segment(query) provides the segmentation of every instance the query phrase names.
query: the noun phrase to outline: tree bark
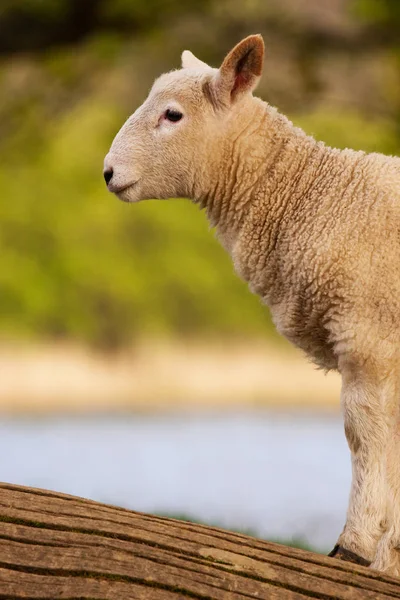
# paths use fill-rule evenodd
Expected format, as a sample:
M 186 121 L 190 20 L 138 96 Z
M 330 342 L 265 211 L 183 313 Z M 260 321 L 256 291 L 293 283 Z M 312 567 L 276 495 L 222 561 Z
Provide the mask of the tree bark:
M 9 600 L 20 599 L 117 600 L 175 600 L 186 597 L 204 600 L 239 600 L 244 598 L 295 600 L 310 598 L 341 600 L 400 598 L 400 580 L 382 575 L 369 569 L 302 550 L 287 547 L 215 528 L 130 511 L 59 493 L 0 483 L 0 599 Z

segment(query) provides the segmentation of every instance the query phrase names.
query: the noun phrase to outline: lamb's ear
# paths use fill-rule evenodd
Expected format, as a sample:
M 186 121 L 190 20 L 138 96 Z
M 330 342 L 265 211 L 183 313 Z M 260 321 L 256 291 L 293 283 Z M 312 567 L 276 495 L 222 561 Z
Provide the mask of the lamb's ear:
M 181 57 L 182 63 L 182 68 L 195 68 L 208 69 L 211 67 L 205 63 L 197 58 L 196 57 L 193 53 L 188 50 L 184 50 Z
M 251 93 L 256 87 L 261 76 L 263 66 L 264 52 L 264 43 L 261 35 L 251 35 L 244 39 L 231 50 L 224 60 L 220 68 L 216 77 L 214 90 L 217 96 L 224 103 L 234 102 L 238 98 L 245 93 Z

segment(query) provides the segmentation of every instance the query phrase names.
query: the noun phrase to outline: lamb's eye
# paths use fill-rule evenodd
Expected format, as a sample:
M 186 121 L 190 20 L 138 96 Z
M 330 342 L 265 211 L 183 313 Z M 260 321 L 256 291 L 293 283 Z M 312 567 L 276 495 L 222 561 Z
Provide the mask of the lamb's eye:
M 165 118 L 170 121 L 172 122 L 176 122 L 180 120 L 183 116 L 182 113 L 176 110 L 171 109 L 167 109 L 165 113 Z

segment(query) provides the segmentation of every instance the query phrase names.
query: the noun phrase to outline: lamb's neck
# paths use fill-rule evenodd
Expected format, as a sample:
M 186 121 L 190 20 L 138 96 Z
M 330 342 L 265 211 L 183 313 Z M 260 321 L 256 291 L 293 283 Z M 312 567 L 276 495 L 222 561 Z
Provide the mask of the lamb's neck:
M 289 180 L 294 183 L 304 170 L 310 155 L 321 147 L 316 141 L 309 137 L 275 109 L 260 100 L 254 98 L 252 117 L 237 137 L 229 135 L 224 152 L 225 160 L 215 177 L 213 189 L 203 202 L 211 225 L 216 227 L 222 243 L 230 250 L 253 205 L 262 198 L 263 204 L 270 204 L 271 215 L 274 210 L 274 204 L 279 204 L 279 212 L 285 211 L 285 203 L 290 209 L 291 196 L 285 188 Z

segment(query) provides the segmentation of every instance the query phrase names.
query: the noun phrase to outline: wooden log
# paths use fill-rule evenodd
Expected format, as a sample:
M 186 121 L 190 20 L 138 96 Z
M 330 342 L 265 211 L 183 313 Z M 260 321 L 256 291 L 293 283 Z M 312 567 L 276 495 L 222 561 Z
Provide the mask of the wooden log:
M 21 599 L 116 600 L 176 600 L 180 598 L 195 598 L 203 600 L 267 599 L 298 600 L 309 598 L 328 600 L 344 600 L 400 598 L 400 581 L 363 567 L 306 551 L 287 547 L 215 528 L 130 511 L 50 491 L 0 484 L 0 599 L 9 600 Z

